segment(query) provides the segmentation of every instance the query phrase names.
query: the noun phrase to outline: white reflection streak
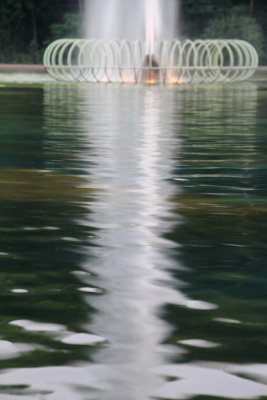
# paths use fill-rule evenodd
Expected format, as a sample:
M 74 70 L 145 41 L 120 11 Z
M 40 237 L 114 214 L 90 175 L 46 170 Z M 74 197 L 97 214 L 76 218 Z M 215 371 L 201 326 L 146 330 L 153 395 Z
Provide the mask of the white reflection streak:
M 165 138 L 160 142 L 164 134 L 160 120 L 161 95 L 157 90 L 142 90 L 142 93 L 131 91 L 131 97 L 127 99 L 128 92 L 124 93 L 122 102 L 113 97 L 111 110 L 103 105 L 106 112 L 106 124 L 111 127 L 110 131 L 100 132 L 89 137 L 96 151 L 95 166 L 90 170 L 94 185 L 104 189 L 96 198 L 96 202 L 92 204 L 93 214 L 90 218 L 90 224 L 100 229 L 94 252 L 97 260 L 89 267 L 98 277 L 97 285 L 106 290 L 106 295 L 98 297 L 90 296 L 88 300 L 98 311 L 89 329 L 105 338 L 110 343 L 107 347 L 97 353 L 95 361 L 101 364 L 111 364 L 118 372 L 118 379 L 112 381 L 113 390 L 103 398 L 114 399 L 143 400 L 148 399 L 153 387 L 162 381 L 149 372 L 149 368 L 163 362 L 165 358 L 161 353 L 169 353 L 169 347 L 160 345 L 169 332 L 169 326 L 157 316 L 161 306 L 167 302 L 183 303 L 186 298 L 166 285 L 170 278 L 164 269 L 172 266 L 172 262 L 164 254 L 165 249 L 175 245 L 160 236 L 165 232 L 163 217 L 170 217 L 169 206 L 166 199 L 172 194 L 172 185 L 165 180 L 171 173 L 171 152 L 173 151 L 172 132 L 166 128 Z M 168 230 L 172 222 L 167 221 Z

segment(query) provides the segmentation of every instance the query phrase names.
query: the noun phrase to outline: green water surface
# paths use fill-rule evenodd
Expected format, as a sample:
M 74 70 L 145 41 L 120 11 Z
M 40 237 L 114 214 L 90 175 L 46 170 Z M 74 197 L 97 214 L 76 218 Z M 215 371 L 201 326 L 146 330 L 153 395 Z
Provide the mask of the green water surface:
M 267 148 L 267 85 L 262 78 L 252 82 L 230 85 L 164 87 L 45 83 L 40 84 L 4 85 L 0 87 L 0 396 L 4 400 L 71 400 L 226 399 L 267 399 Z

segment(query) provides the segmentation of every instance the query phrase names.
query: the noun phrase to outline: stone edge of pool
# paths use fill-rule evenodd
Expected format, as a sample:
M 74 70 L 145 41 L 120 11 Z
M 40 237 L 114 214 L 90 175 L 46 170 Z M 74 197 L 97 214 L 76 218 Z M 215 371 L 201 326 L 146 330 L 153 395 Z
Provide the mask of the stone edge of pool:
M 46 71 L 45 67 L 43 65 L 35 64 L 0 64 L 0 73 L 3 72 L 30 72 L 28 73 L 34 72 L 38 72 L 42 73 Z

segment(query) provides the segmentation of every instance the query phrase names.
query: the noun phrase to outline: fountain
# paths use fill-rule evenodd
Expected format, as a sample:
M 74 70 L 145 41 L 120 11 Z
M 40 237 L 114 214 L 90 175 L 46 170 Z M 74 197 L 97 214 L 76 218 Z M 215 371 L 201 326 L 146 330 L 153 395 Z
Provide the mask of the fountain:
M 107 0 L 99 2 L 99 0 L 90 0 L 87 6 L 86 15 L 86 22 L 87 30 L 85 39 L 60 39 L 50 44 L 47 48 L 44 55 L 44 64 L 49 74 L 57 80 L 72 81 L 134 83 L 192 83 L 230 82 L 246 80 L 252 76 L 258 65 L 258 54 L 252 45 L 242 40 L 187 40 L 181 41 L 176 38 L 179 33 L 176 27 L 178 15 L 178 2 L 174 0 L 168 0 L 168 8 L 163 0 Z

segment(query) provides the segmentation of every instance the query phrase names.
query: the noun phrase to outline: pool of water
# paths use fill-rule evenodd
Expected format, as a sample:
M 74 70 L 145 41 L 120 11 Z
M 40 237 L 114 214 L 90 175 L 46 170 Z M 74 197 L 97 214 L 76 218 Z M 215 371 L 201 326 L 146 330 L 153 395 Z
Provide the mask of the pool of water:
M 69 84 L 46 82 L 35 84 L 0 84 L 0 341 L 0 400 L 107 400 L 192 399 L 196 400 L 227 399 L 267 399 L 267 268 L 267 83 L 261 80 L 242 84 L 228 85 L 163 87 Z

